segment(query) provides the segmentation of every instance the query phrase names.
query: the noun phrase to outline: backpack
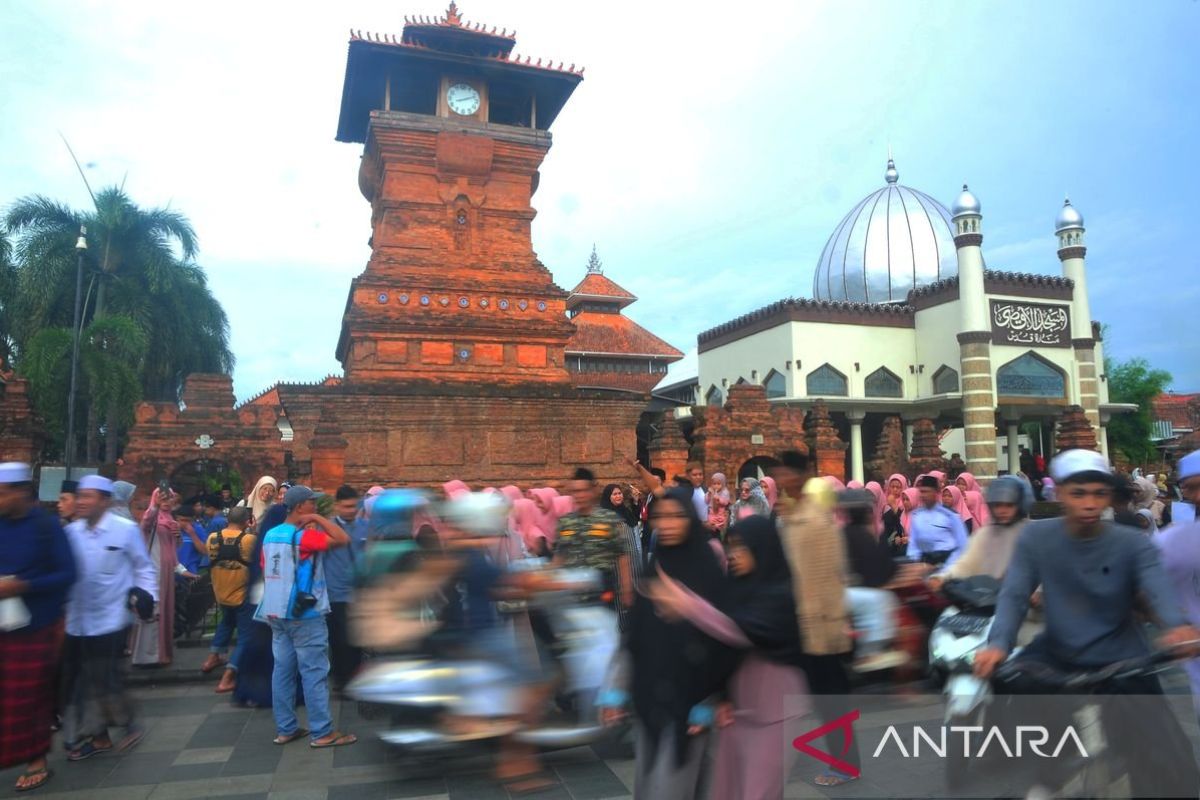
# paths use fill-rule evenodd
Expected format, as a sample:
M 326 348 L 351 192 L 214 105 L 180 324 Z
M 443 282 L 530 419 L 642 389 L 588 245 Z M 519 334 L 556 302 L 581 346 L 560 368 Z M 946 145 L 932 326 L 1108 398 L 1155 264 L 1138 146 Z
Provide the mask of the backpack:
M 241 544 L 247 533 L 243 531 L 231 542 L 226 540 L 222 533 L 218 533 L 219 538 L 217 554 L 212 560 L 213 565 L 225 569 L 238 569 L 238 565 L 248 568 L 250 564 L 243 558 Z

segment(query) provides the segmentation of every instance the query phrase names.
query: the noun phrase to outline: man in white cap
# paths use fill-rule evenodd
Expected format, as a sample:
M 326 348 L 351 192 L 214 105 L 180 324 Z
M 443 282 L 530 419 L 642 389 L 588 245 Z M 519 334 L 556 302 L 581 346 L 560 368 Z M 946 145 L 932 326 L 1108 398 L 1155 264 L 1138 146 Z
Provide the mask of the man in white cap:
M 1001 590 L 987 647 L 975 654 L 975 673 L 987 678 L 1011 653 L 1034 591 L 1041 585 L 1045 630 L 1014 659 L 1013 669 L 1031 677 L 1048 668 L 1059 673 L 1092 670 L 1149 654 L 1151 649 L 1135 610 L 1145 605 L 1162 630 L 1158 646 L 1194 656 L 1200 632 L 1186 622 L 1154 545 L 1141 531 L 1103 519 L 1117 481 L 1105 458 L 1091 450 L 1065 450 L 1049 466 L 1065 516 L 1030 522 L 1020 535 Z M 1156 705 L 1144 696 L 1162 695 L 1162 687 L 1154 675 L 1132 675 L 1108 680 L 1097 692 L 1109 695 L 1139 695 L 1142 704 L 1119 720 L 1104 716 L 1106 735 L 1114 751 L 1137 755 L 1129 762 L 1132 795 L 1137 797 L 1198 796 L 1200 780 L 1191 746 L 1166 704 Z
M 0 464 L 0 627 L 0 769 L 26 764 L 16 783 L 17 791 L 27 791 L 43 785 L 50 777 L 45 758 L 50 748 L 55 706 L 55 677 L 59 660 L 64 601 L 76 574 L 75 560 L 58 518 L 42 510 L 35 501 L 29 464 L 12 462 Z
M 70 592 L 66 616 L 66 673 L 68 680 L 63 728 L 69 761 L 79 761 L 114 748 L 107 726 L 125 727 L 126 735 L 116 747 L 126 751 L 138 743 L 144 734 L 124 685 L 124 652 L 132 619 L 130 609 L 135 607 L 141 619 L 151 619 L 157 598 L 158 576 L 136 523 L 110 512 L 113 481 L 98 475 L 87 475 L 80 480 L 77 498 L 77 519 L 66 528 L 76 562 L 82 566 L 77 580 Z
M 1169 525 L 1152 539 L 1161 551 L 1164 567 L 1175 588 L 1187 617 L 1192 624 L 1200 626 L 1200 518 L 1188 524 Z M 1177 481 L 1185 501 L 1195 506 L 1200 505 L 1200 450 L 1196 450 L 1181 458 L 1177 467 Z M 1200 659 L 1191 659 L 1184 666 L 1191 682 L 1194 704 L 1200 713 Z

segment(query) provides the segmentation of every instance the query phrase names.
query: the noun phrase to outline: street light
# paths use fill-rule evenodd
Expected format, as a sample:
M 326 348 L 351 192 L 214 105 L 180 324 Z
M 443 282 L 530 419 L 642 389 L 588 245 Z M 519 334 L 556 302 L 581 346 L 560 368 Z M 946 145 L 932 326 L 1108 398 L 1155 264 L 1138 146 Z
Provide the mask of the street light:
M 74 309 L 73 338 L 68 401 L 68 412 L 65 457 L 65 480 L 71 480 L 75 451 L 75 405 L 81 322 L 81 310 L 84 261 L 87 249 L 86 226 L 80 226 L 80 233 L 75 246 L 77 253 L 77 267 Z

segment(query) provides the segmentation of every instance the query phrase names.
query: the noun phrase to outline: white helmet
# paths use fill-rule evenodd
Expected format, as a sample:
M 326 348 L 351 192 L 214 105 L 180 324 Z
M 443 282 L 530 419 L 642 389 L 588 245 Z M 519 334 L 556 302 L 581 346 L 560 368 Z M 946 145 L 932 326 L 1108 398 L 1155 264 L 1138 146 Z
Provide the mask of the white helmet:
M 441 508 L 441 518 L 447 525 L 469 536 L 480 537 L 492 537 L 505 535 L 507 531 L 510 502 L 500 493 L 468 492 L 459 494 L 444 503 Z

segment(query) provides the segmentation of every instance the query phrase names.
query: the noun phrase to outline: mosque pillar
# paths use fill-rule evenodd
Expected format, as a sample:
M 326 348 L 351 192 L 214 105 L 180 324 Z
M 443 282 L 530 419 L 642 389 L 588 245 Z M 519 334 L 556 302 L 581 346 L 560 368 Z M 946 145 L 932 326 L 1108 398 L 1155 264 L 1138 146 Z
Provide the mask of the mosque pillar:
M 850 426 L 850 446 L 852 479 L 861 482 L 865 482 L 864 462 L 862 436 L 862 423 L 865 417 L 865 412 L 859 411 L 851 411 L 846 413 Z
M 958 334 L 961 366 L 962 409 L 964 424 L 965 451 L 964 456 L 968 468 L 981 482 L 995 479 L 997 472 L 995 411 L 990 350 L 991 333 L 987 331 L 973 331 Z
M 1019 419 L 1011 418 L 1006 419 L 1007 435 L 1007 457 L 1008 465 L 1007 467 L 1009 474 L 1016 475 L 1020 470 L 1019 433 Z
M 1101 421 L 1099 403 L 1099 387 L 1095 359 L 1095 342 L 1092 338 L 1072 339 L 1077 366 L 1079 386 L 1079 404 L 1083 409 L 1088 421 L 1095 430 L 1099 431 L 1101 427 Z

